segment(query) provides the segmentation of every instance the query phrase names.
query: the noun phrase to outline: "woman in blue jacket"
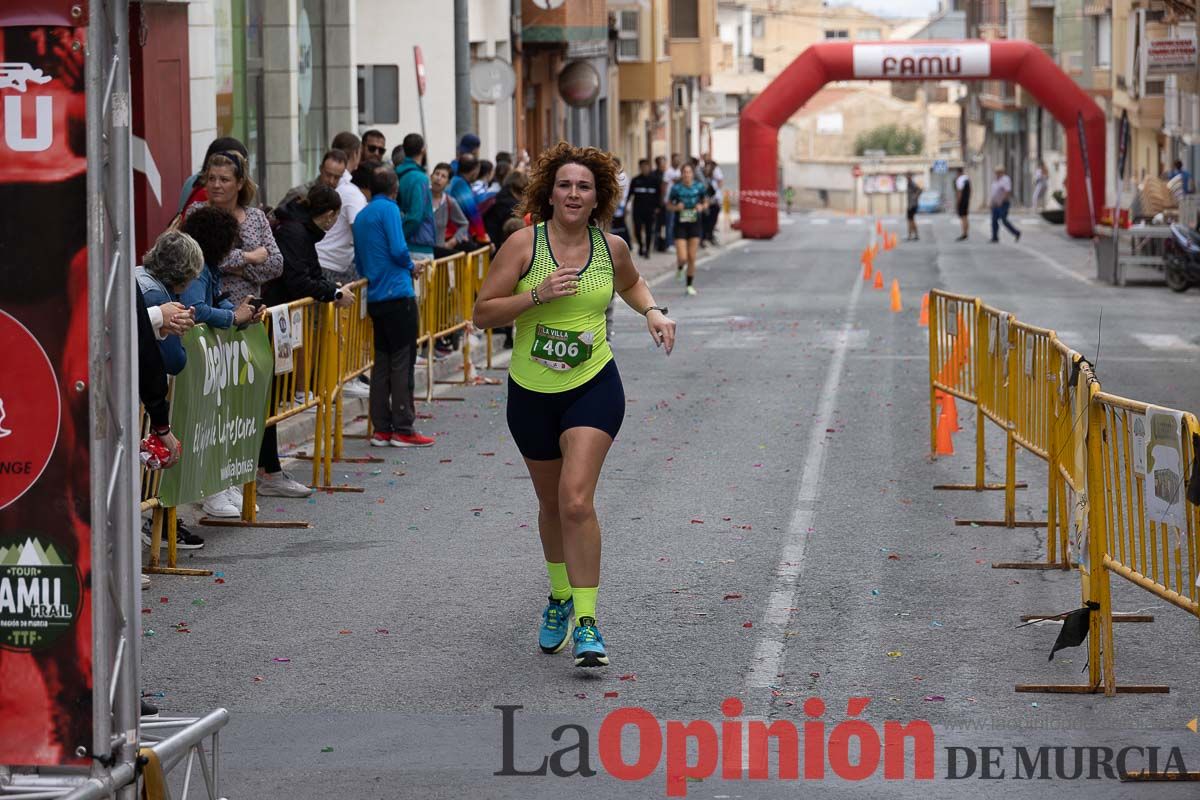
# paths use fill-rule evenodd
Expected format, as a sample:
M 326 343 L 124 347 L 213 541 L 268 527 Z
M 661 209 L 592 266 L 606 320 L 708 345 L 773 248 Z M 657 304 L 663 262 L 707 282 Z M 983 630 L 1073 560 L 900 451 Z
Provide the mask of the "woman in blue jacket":
M 230 212 L 211 206 L 200 206 L 191 211 L 180 229 L 195 240 L 202 251 L 204 264 L 200 273 L 181 294 L 181 302 L 194 310 L 195 322 L 217 328 L 245 325 L 257 316 L 256 308 L 245 301 L 236 308 L 220 290 L 220 278 L 214 267 L 228 255 L 238 241 L 240 225 Z

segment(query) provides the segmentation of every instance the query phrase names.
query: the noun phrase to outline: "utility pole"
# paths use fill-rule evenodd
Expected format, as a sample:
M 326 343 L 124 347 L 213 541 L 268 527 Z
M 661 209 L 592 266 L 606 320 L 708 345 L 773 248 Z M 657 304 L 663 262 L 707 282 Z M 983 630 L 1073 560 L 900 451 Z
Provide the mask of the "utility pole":
M 468 17 L 468 0 L 454 0 L 454 37 L 455 59 L 455 112 L 456 140 L 461 139 L 462 135 L 470 131 L 472 127 L 471 112 L 470 77 L 470 47 Z

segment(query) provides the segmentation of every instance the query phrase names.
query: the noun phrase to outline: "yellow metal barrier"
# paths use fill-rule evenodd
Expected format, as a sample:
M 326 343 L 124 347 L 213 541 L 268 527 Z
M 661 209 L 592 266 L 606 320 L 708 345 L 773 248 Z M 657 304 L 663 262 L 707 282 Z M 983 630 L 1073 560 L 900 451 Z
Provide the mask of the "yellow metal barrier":
M 974 298 L 934 291 L 930 295 L 930 369 L 931 423 L 936 425 L 936 403 L 940 393 L 977 403 L 976 485 L 956 488 L 989 489 L 983 482 L 984 419 L 991 420 L 1006 432 L 1005 520 L 972 524 L 1046 527 L 1046 561 L 993 565 L 999 567 L 1067 569 L 1075 565 L 1081 574 L 1082 600 L 1090 607 L 1088 681 L 1080 685 L 1018 685 L 1017 691 L 1072 693 L 1147 693 L 1168 691 L 1162 685 L 1118 685 L 1115 678 L 1114 622 L 1152 622 L 1150 615 L 1112 613 L 1110 573 L 1200 618 L 1200 511 L 1186 500 L 1186 480 L 1196 467 L 1200 424 L 1194 416 L 1104 393 L 1089 364 L 1048 329 L 1029 325 Z M 1015 461 L 1018 446 L 1048 463 L 1047 522 L 1016 521 L 1014 517 Z M 974 309 L 973 323 L 968 319 L 967 308 Z

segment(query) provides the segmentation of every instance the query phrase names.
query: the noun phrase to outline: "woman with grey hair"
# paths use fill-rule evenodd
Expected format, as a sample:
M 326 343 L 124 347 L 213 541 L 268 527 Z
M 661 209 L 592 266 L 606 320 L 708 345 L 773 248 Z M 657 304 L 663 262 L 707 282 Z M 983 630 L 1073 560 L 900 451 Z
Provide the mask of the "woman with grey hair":
M 171 375 L 177 375 L 186 366 L 186 355 L 180 337 L 195 324 L 192 310 L 179 302 L 180 295 L 203 269 L 203 255 L 199 244 L 190 236 L 181 232 L 169 230 L 160 235 L 144 258 L 144 265 L 135 268 L 135 277 L 154 326 L 166 370 Z

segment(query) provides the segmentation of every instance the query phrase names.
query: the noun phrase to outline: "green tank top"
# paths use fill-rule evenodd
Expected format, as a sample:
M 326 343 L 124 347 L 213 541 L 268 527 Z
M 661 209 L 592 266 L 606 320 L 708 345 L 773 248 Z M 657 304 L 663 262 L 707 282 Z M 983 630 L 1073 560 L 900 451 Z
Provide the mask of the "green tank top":
M 591 245 L 588 262 L 582 267 L 577 295 L 558 298 L 530 308 L 517 317 L 515 341 L 509 371 L 512 380 L 525 389 L 546 393 L 563 392 L 584 384 L 601 370 L 613 357 L 607 341 L 605 311 L 614 294 L 613 263 L 603 232 L 597 227 L 589 226 Z M 533 252 L 530 267 L 517 283 L 514 294 L 526 293 L 535 288 L 559 267 L 551 250 L 545 222 L 535 225 Z

